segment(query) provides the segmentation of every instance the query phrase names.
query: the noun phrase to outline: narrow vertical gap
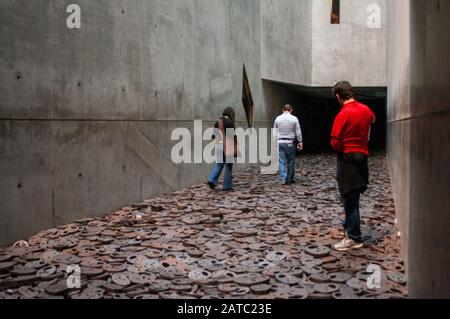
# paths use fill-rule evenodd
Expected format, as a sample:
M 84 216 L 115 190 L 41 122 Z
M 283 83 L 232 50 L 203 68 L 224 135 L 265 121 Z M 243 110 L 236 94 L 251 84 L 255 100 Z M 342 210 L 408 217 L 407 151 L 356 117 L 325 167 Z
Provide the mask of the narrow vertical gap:
M 253 120 L 254 104 L 253 100 L 250 86 L 245 66 L 245 64 L 244 63 L 243 70 L 243 92 L 242 99 L 247 119 L 248 126 L 249 128 L 253 127 Z
M 331 24 L 340 24 L 340 0 L 331 0 Z

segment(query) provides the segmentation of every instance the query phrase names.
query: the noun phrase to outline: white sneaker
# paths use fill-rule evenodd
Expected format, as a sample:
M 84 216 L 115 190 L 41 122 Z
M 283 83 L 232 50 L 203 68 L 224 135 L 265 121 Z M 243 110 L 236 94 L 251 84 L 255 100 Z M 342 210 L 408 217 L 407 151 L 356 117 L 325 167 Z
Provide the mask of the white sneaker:
M 343 252 L 351 250 L 361 249 L 363 247 L 363 243 L 359 243 L 354 241 L 354 240 L 347 238 L 345 238 L 342 242 L 335 245 L 334 248 L 335 250 Z

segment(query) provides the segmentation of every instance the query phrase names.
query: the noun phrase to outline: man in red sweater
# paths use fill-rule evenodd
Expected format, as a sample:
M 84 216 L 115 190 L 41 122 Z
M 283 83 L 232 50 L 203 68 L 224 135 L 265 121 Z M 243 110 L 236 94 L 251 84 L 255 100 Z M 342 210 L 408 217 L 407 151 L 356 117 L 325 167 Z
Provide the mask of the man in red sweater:
M 331 143 L 334 150 L 338 152 L 337 175 L 337 180 L 340 193 L 343 199 L 346 217 L 343 225 L 346 232 L 346 238 L 340 243 L 335 245 L 335 249 L 339 251 L 346 251 L 354 249 L 359 249 L 363 247 L 362 241 L 360 211 L 360 195 L 366 191 L 369 183 L 368 154 L 369 156 L 369 137 L 371 124 L 375 122 L 375 116 L 368 106 L 360 103 L 355 99 L 355 95 L 352 87 L 349 82 L 343 81 L 336 84 L 333 91 L 342 107 L 341 111 L 336 118 L 333 127 L 331 137 Z

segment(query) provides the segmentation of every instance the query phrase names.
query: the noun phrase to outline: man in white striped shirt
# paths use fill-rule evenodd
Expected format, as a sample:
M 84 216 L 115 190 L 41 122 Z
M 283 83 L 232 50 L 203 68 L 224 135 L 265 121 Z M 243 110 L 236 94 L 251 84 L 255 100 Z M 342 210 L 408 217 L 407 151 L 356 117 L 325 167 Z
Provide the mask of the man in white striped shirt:
M 300 124 L 298 118 L 292 115 L 293 109 L 292 105 L 286 105 L 283 109 L 283 114 L 276 119 L 274 127 L 278 132 L 277 136 L 279 145 L 279 166 L 281 181 L 283 185 L 288 185 L 295 182 L 295 167 L 296 151 L 294 142 L 297 138 L 298 144 L 297 150 L 303 150 L 303 139 Z

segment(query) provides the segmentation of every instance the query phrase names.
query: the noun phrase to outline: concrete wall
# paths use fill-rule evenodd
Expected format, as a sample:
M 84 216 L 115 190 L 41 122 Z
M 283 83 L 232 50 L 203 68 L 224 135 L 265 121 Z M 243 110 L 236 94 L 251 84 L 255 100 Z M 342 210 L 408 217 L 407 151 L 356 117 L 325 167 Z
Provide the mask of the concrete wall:
M 262 57 L 261 72 L 264 79 L 281 82 L 299 84 L 310 84 L 311 80 L 312 64 L 311 65 L 312 55 L 312 37 L 311 33 L 312 25 L 312 0 L 262 0 L 262 12 L 261 16 L 262 26 L 261 32 L 262 46 Z
M 238 111 L 238 119 L 243 126 L 246 121 L 241 101 L 243 64 L 245 63 L 254 97 L 256 126 L 269 125 L 271 105 L 266 103 L 260 71 L 260 36 L 261 8 L 259 0 L 132 0 L 80 0 L 82 29 L 69 30 L 66 26 L 66 6 L 75 1 L 55 0 L 2 0 L 0 4 L 0 185 L 0 245 L 30 236 L 41 229 L 70 222 L 81 217 L 103 215 L 124 205 L 204 180 L 209 169 L 208 165 L 173 165 L 170 158 L 172 128 L 181 127 L 192 128 L 194 119 L 204 119 L 211 126 L 226 105 L 234 105 Z
M 450 50 L 449 26 L 450 2 L 439 0 L 422 1 L 418 0 L 400 0 L 389 3 L 391 13 L 390 20 L 392 24 L 389 35 L 389 159 L 397 208 L 403 233 L 403 243 L 408 255 L 409 291 L 411 298 L 450 298 L 450 241 L 449 237 L 450 223 L 449 206 L 450 175 L 448 167 L 450 160 L 450 77 L 450 65 L 445 62 Z
M 410 128 L 409 121 L 403 121 L 403 119 L 409 119 L 411 114 L 410 109 L 410 67 L 411 69 L 410 54 L 411 49 L 410 42 L 410 5 L 409 1 L 393 1 L 390 5 L 388 21 L 389 25 L 388 42 L 388 80 L 388 154 L 396 207 L 401 235 L 402 249 L 407 265 L 408 263 L 409 231 L 410 183 L 410 174 L 406 174 L 410 169 Z
M 330 24 L 331 0 L 262 0 L 262 74 L 263 78 L 274 81 L 307 86 L 332 86 L 338 81 L 344 79 L 351 81 L 354 86 L 367 87 L 386 87 L 387 15 L 386 0 L 341 0 L 341 24 Z M 367 8 L 374 3 L 380 7 L 381 27 L 372 29 L 367 26 L 367 21 L 371 14 L 367 12 Z
M 312 86 L 332 86 L 338 81 L 344 79 L 349 81 L 355 86 L 367 87 L 374 86 L 382 87 L 386 86 L 386 55 L 387 45 L 386 0 L 341 0 L 340 17 L 340 24 L 330 24 L 331 0 L 314 0 L 312 10 Z M 367 8 L 373 4 L 378 5 L 381 10 L 381 28 L 369 28 L 366 23 L 371 14 L 367 12 Z

